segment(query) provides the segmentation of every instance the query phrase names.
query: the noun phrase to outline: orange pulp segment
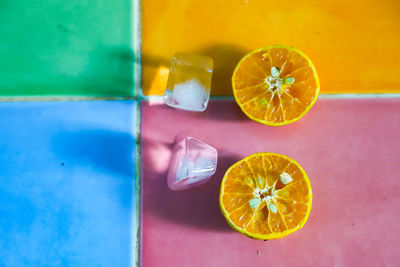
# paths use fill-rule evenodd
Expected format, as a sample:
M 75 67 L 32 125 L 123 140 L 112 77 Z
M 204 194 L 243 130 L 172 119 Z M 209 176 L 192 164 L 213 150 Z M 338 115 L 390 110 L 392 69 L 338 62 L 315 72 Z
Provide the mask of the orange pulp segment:
M 305 172 L 299 164 L 292 159 L 283 155 L 272 153 L 257 153 L 243 159 L 231 166 L 227 171 L 222 181 L 219 200 L 221 211 L 232 228 L 249 237 L 265 240 L 281 238 L 303 227 L 311 211 L 312 199 L 312 193 L 310 183 Z
M 278 126 L 285 125 L 298 120 L 310 109 L 315 102 L 318 96 L 320 87 L 318 77 L 314 66 L 309 58 L 303 53 L 295 48 L 279 45 L 276 45 L 256 50 L 246 55 L 240 60 L 235 69 L 232 78 L 233 93 L 236 101 L 244 113 L 251 119 L 260 123 L 271 126 Z

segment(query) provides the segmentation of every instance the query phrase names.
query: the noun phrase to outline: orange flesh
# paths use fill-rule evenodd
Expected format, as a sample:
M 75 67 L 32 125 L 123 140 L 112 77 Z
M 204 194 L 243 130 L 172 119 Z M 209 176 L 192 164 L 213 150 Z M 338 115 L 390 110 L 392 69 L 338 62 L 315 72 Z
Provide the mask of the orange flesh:
M 297 120 L 307 112 L 315 102 L 319 92 L 319 83 L 316 72 L 310 60 L 298 50 L 292 48 L 280 46 L 272 46 L 267 48 L 257 50 L 244 57 L 238 64 L 233 75 L 232 80 L 233 90 L 236 101 L 246 115 L 252 119 L 261 123 L 273 126 L 283 125 Z M 278 76 L 274 77 L 271 72 L 274 66 L 279 72 Z M 288 81 L 292 78 L 292 82 Z
M 312 196 L 311 188 L 307 177 L 305 173 L 297 163 L 286 157 L 278 154 L 266 153 L 258 153 L 244 159 L 233 165 L 227 172 L 222 183 L 220 199 L 221 209 L 229 223 L 237 230 L 253 238 L 264 239 L 280 238 L 302 227 L 307 219 L 311 208 Z M 283 172 L 288 173 L 293 181 L 286 184 L 282 184 L 280 176 Z M 250 201 L 255 198 L 261 200 L 257 206 L 251 206 Z M 276 207 L 275 213 L 270 207 L 271 203 Z M 267 200 L 268 196 L 271 196 L 272 200 Z

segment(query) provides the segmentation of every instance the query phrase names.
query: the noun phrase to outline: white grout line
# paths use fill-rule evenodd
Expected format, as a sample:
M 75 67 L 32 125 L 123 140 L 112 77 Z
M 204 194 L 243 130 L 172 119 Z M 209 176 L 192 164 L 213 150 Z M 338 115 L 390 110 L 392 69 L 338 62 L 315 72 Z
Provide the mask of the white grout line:
M 157 95 L 146 96 L 146 95 L 139 94 L 138 97 L 127 96 L 111 97 L 97 97 L 75 96 L 66 96 L 44 97 L 37 97 L 33 96 L 29 97 L 0 97 L 0 102 L 18 102 L 33 101 L 37 102 L 44 101 L 85 101 L 114 100 L 144 100 L 155 103 L 159 102 L 163 102 L 163 96 Z M 400 93 L 380 93 L 376 94 L 320 94 L 318 98 L 327 99 L 358 99 L 381 98 L 400 98 Z M 234 100 L 233 96 L 211 96 L 210 99 L 213 100 Z
M 151 103 L 165 102 L 164 101 L 164 96 L 155 95 L 153 96 L 145 96 L 141 97 L 141 100 L 145 100 Z
M 132 199 L 131 213 L 130 254 L 130 267 L 139 267 L 140 263 L 140 208 L 141 202 L 140 198 L 141 188 L 140 184 L 141 179 L 140 174 L 140 154 L 137 152 L 140 151 L 139 137 L 140 133 L 140 104 L 136 102 L 136 124 L 134 129 L 136 142 L 135 152 L 135 172 L 134 176 L 135 180 L 133 185 L 135 189 Z M 140 95 L 142 95 L 142 83 L 141 79 L 142 75 L 141 52 L 142 48 L 141 37 L 142 33 L 141 16 L 141 0 L 132 0 L 131 14 L 133 14 L 131 22 L 133 32 L 132 33 L 132 44 L 134 55 L 134 73 L 132 74 L 134 77 L 134 88 L 132 88 L 136 100 L 138 100 Z
M 388 93 L 386 94 L 321 94 L 320 93 L 319 98 L 324 99 L 360 99 L 368 98 L 366 99 L 373 98 L 400 98 L 400 93 L 398 94 Z M 150 102 L 151 103 L 156 103 L 163 102 L 163 96 L 157 95 L 152 95 L 150 96 L 143 96 L 142 95 L 141 100 L 146 100 Z M 234 100 L 234 96 L 211 96 L 210 99 L 213 100 Z
M 45 97 L 35 96 L 25 97 L 27 96 L 22 97 L 16 96 L 18 97 L 0 97 L 0 102 L 31 102 L 52 101 L 89 101 L 110 100 L 135 100 L 136 98 L 131 96 L 111 97 L 97 97 L 75 96 L 63 96 Z
M 349 93 L 347 94 L 321 94 L 320 93 L 319 98 L 336 99 L 336 98 L 341 99 L 348 99 L 355 98 L 359 99 L 368 98 L 400 98 L 400 93 L 378 93 L 372 94 L 368 93 L 362 94 L 364 93 L 357 94 Z
M 141 65 L 142 40 L 141 36 L 142 36 L 141 13 L 141 0 L 133 0 L 133 8 L 132 12 L 134 17 L 132 20 L 132 30 L 133 28 L 132 41 L 133 51 L 135 56 L 134 67 L 134 79 L 135 85 L 134 83 L 135 88 L 131 88 L 134 90 L 134 96 L 138 96 L 142 95 L 142 80 L 141 82 L 142 76 L 142 63 Z

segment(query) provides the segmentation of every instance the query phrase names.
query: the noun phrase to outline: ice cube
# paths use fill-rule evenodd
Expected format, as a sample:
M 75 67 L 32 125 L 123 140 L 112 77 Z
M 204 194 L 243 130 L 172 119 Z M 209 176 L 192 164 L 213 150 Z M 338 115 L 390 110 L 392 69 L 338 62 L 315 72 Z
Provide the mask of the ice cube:
M 193 80 L 178 84 L 175 84 L 172 95 L 173 99 L 178 103 L 180 109 L 195 111 L 203 111 L 207 105 L 208 99 L 209 99 L 209 95 L 205 89 L 198 81 L 193 79 Z
M 208 158 L 201 156 L 199 156 L 194 163 L 193 166 L 192 174 L 196 175 L 207 176 L 212 176 L 215 172 L 215 168 L 214 163 L 212 158 Z
M 183 155 L 182 159 L 179 162 L 176 173 L 176 181 L 178 182 L 184 179 L 188 176 L 188 159 L 187 155 Z
M 169 188 L 173 190 L 182 190 L 202 184 L 208 181 L 216 171 L 217 161 L 217 150 L 213 147 L 193 137 L 187 137 L 175 144 L 168 174 L 167 180 Z
M 165 91 L 164 100 L 167 105 L 179 109 L 191 111 L 204 111 L 208 104 L 210 93 L 212 70 L 213 72 L 213 61 L 210 57 L 192 54 L 178 53 L 172 59 L 168 78 L 167 87 Z

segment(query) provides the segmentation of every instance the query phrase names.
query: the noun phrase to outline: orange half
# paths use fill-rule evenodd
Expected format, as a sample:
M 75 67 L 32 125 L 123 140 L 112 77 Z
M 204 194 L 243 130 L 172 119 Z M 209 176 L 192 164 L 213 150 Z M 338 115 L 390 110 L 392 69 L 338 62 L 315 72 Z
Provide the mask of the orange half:
M 279 126 L 288 124 L 298 120 L 313 106 L 319 94 L 320 86 L 317 74 L 314 66 L 309 58 L 303 53 L 297 49 L 291 47 L 279 45 L 276 45 L 256 50 L 246 55 L 240 60 L 235 69 L 232 78 L 233 93 L 237 103 L 245 114 L 251 119 L 260 123 L 271 126 Z
M 221 211 L 232 228 L 245 235 L 252 238 L 265 240 L 281 238 L 303 227 L 309 216 L 312 204 L 312 193 L 310 183 L 305 172 L 299 164 L 292 159 L 283 155 L 271 153 L 257 153 L 243 159 L 231 166 L 227 171 L 222 181 L 219 200 Z

